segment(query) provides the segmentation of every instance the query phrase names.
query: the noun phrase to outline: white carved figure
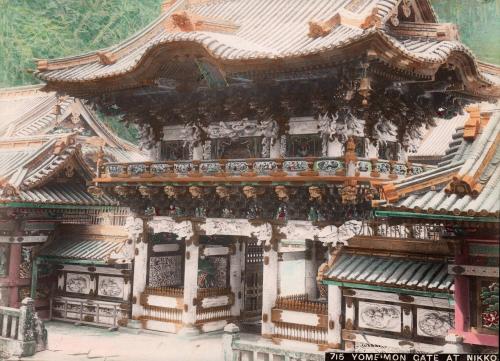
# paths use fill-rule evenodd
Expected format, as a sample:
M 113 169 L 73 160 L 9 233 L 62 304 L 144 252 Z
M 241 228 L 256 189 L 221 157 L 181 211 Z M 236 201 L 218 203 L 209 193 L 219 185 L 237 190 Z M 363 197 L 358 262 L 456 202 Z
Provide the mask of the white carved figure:
M 278 138 L 279 134 L 279 127 L 277 121 L 270 118 L 262 121 L 258 126 L 258 128 L 261 132 L 262 138 L 263 136 L 262 143 L 262 157 L 267 158 L 270 156 L 270 149 L 275 143 Z
M 141 218 L 136 218 L 131 216 L 126 218 L 125 229 L 130 237 L 135 241 L 136 241 L 143 231 L 143 222 Z
M 337 112 L 335 115 L 330 115 L 327 113 L 323 115 L 319 115 L 318 120 L 318 129 L 322 139 L 322 155 L 327 157 L 328 153 L 328 142 L 332 140 L 337 133 L 337 121 L 339 117 Z
M 396 129 L 395 125 L 391 122 L 385 119 L 381 119 L 377 123 L 374 128 L 374 137 L 377 141 L 380 144 L 384 144 L 388 141 L 394 141 L 396 136 Z
M 360 119 L 356 118 L 349 110 L 343 120 L 343 121 L 338 123 L 337 129 L 337 133 L 342 135 L 346 139 L 353 136 L 360 137 L 364 136 L 364 122 Z

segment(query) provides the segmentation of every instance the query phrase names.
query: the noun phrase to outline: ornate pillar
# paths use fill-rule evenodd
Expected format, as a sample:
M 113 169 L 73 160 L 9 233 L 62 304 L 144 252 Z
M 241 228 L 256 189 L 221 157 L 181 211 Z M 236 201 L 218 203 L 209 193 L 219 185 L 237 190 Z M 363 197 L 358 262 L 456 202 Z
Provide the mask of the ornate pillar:
M 341 336 L 342 327 L 341 323 L 342 311 L 342 291 L 340 287 L 335 285 L 328 285 L 328 324 L 327 343 L 330 348 L 339 349 L 341 348 L 342 341 Z
M 182 321 L 183 327 L 179 333 L 185 335 L 195 335 L 199 333 L 199 330 L 195 328 L 196 316 L 197 293 L 198 289 L 198 272 L 199 252 L 198 235 L 194 234 L 190 239 L 186 241 L 184 280 L 184 291 Z
M 318 271 L 316 263 L 316 250 L 315 243 L 309 241 L 305 243 L 307 244 L 307 248 L 305 254 L 305 293 L 308 295 L 309 299 L 315 299 L 317 296 L 317 271 Z
M 144 221 L 142 218 L 128 217 L 125 227 L 128 233 L 128 237 L 133 241 L 135 251 L 134 256 L 133 289 L 132 287 L 132 320 L 128 322 L 129 327 L 140 328 L 140 325 L 138 321 L 139 317 L 143 315 L 143 307 L 140 303 L 141 295 L 144 291 L 146 287 L 147 261 L 148 248 L 145 237 L 146 237 L 144 230 Z
M 234 295 L 233 304 L 231 308 L 231 316 L 236 317 L 240 316 L 241 310 L 242 288 L 242 278 L 241 259 L 242 249 L 241 244 L 244 242 L 240 240 L 235 242 L 234 246 L 234 252 L 230 256 L 230 285 L 231 291 Z
M 267 337 L 271 337 L 274 331 L 271 319 L 271 312 L 276 300 L 278 292 L 278 256 L 277 247 L 265 246 L 264 250 L 263 275 L 263 286 L 262 309 L 262 336 Z

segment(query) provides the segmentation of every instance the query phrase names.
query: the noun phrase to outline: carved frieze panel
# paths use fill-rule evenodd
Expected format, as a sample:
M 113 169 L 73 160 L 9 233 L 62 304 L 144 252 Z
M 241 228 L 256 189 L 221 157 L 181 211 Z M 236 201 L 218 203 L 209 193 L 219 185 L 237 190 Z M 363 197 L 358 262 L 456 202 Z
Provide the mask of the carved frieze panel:
M 91 278 L 90 274 L 76 273 L 66 273 L 66 282 L 65 289 L 67 293 L 89 294 L 93 287 L 93 282 L 94 282 Z
M 98 286 L 97 290 L 99 296 L 108 297 L 119 298 L 123 298 L 124 292 L 124 281 L 123 277 L 115 277 L 99 275 L 98 278 Z
M 445 337 L 450 329 L 454 327 L 454 313 L 452 312 L 439 311 L 430 309 L 418 308 L 417 311 L 417 335 L 421 336 L 430 337 Z
M 148 225 L 153 233 L 161 233 L 159 232 L 173 233 L 177 235 L 178 239 L 183 239 L 181 238 L 190 239 L 193 235 L 193 224 L 189 221 L 185 221 L 177 222 L 173 219 L 169 217 L 153 217 L 153 220 L 148 221 Z
M 174 255 L 172 256 L 150 257 L 149 262 L 149 278 L 148 285 L 151 287 L 168 287 L 181 285 L 183 281 L 182 279 L 183 275 L 182 270 L 182 255 Z
M 401 307 L 396 305 L 373 303 L 360 301 L 358 304 L 358 327 L 384 331 L 397 332 L 401 332 Z
M 26 279 L 31 278 L 32 264 L 33 260 L 33 253 L 35 246 L 22 246 L 21 251 L 21 262 L 19 268 L 19 278 L 21 278 Z

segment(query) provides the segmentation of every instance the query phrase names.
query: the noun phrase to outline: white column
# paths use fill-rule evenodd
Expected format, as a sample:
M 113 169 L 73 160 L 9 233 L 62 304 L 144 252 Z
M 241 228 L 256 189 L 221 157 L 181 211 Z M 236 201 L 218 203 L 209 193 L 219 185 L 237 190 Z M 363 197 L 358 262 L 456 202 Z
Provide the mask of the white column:
M 308 295 L 309 299 L 315 299 L 317 296 L 317 287 L 316 280 L 317 276 L 316 255 L 316 248 L 313 242 L 308 242 L 308 252 L 306 252 L 305 263 L 305 293 Z
M 234 302 L 231 308 L 231 316 L 236 317 L 240 316 L 241 310 L 241 296 L 239 299 L 237 295 L 241 295 L 242 290 L 241 267 L 241 256 L 240 245 L 242 241 L 236 241 L 234 245 L 235 249 L 234 254 L 230 255 L 230 284 L 231 290 L 234 295 Z
M 374 159 L 378 158 L 378 146 L 370 141 L 368 141 L 367 150 L 367 155 L 369 159 Z
M 328 157 L 342 157 L 342 144 L 336 139 L 332 139 L 334 140 L 329 140 L 328 144 L 328 148 L 327 153 Z
M 144 225 L 143 220 L 139 218 L 135 218 L 135 228 L 129 228 L 129 236 L 133 241 L 135 245 L 134 267 L 133 278 L 132 298 L 133 302 L 132 307 L 132 319 L 136 320 L 143 315 L 143 307 L 140 303 L 141 294 L 143 293 L 146 287 L 146 283 L 148 256 L 148 244 L 143 240 L 146 236 L 144 233 Z M 140 238 L 142 233 L 142 239 Z
M 271 321 L 271 312 L 277 298 L 278 276 L 278 252 L 271 247 L 268 250 L 264 249 L 263 280 L 262 314 L 262 336 L 270 337 L 273 333 L 273 325 Z
M 340 323 L 342 311 L 342 292 L 340 287 L 335 285 L 328 285 L 328 328 L 327 341 L 330 348 L 339 349 L 341 348 L 341 323 Z
M 196 146 L 193 146 L 193 159 L 191 160 L 203 160 L 203 148 L 201 144 L 200 144 Z
M 240 305 L 240 314 L 244 313 L 245 307 L 244 303 L 245 301 L 245 281 L 246 259 L 246 242 L 242 240 L 240 242 L 241 249 L 240 254 L 240 262 L 241 284 L 240 282 L 241 297 L 236 301 L 239 301 Z
M 194 302 L 197 297 L 197 293 L 198 287 L 197 283 L 198 273 L 199 249 L 198 245 L 196 245 L 191 241 L 190 245 L 186 245 L 184 280 L 184 301 L 182 318 L 183 328 L 182 333 L 188 334 L 198 333 L 199 331 L 193 327 L 196 321 L 196 306 Z M 194 235 L 193 239 L 198 236 Z

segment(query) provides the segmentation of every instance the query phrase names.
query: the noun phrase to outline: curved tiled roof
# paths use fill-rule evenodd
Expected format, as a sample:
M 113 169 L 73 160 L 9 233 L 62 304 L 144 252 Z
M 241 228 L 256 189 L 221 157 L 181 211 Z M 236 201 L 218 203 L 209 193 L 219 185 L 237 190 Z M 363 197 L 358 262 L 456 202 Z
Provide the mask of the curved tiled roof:
M 498 217 L 500 211 L 500 111 L 496 110 L 493 114 L 486 125 L 474 139 L 464 139 L 463 130 L 459 129 L 450 145 L 448 153 L 436 169 L 383 187 L 387 200 L 392 203 L 384 206 L 396 210 L 473 216 L 477 215 Z
M 500 83 L 496 77 L 481 70 L 470 50 L 459 41 L 398 37 L 392 35 L 391 31 L 383 26 L 359 27 L 343 21 L 334 25 L 325 36 L 309 37 L 309 21 L 324 23 L 337 16 L 363 17 L 375 9 L 376 16 L 383 24 L 393 14 L 399 4 L 399 0 L 274 0 L 223 0 L 192 3 L 180 0 L 176 2 L 157 20 L 143 31 L 124 43 L 101 51 L 64 59 L 48 60 L 43 67 L 39 67 L 38 76 L 48 82 L 86 82 L 121 76 L 137 71 L 146 58 L 162 48 L 187 48 L 196 46 L 210 57 L 219 61 L 221 67 L 246 61 L 272 61 L 301 58 L 310 55 L 334 51 L 339 53 L 348 46 L 361 41 L 378 41 L 385 47 L 381 54 L 386 50 L 411 62 L 428 64 L 427 68 L 444 63 L 453 55 L 466 59 L 460 63 L 469 64 L 473 75 L 484 84 L 494 84 L 496 88 Z M 235 30 L 229 33 L 205 30 L 173 31 L 165 25 L 173 14 L 182 10 L 199 17 L 211 19 L 221 19 L 235 24 Z M 104 61 L 97 55 L 106 53 L 114 60 Z M 403 66 L 401 61 L 396 66 Z

